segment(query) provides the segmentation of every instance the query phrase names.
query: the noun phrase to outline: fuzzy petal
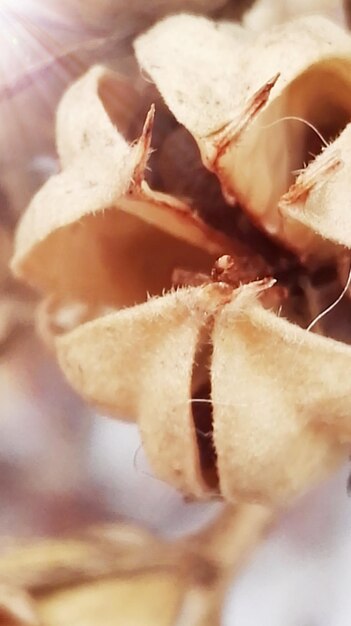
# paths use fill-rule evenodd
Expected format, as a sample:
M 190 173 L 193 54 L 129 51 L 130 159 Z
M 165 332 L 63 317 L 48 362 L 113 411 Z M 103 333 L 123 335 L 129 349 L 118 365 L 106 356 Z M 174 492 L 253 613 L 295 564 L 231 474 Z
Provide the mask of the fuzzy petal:
M 321 154 L 304 169 L 298 177 L 295 183 L 281 199 L 279 203 L 279 209 L 283 221 L 285 236 L 289 238 L 294 249 L 302 258 L 306 257 L 306 250 L 311 258 L 320 259 L 323 255 L 327 258 L 333 254 L 335 247 L 347 249 L 351 249 L 350 211 L 349 204 L 349 191 L 351 172 L 351 124 L 348 124 L 339 137 L 325 148 Z
M 241 297 L 224 306 L 216 318 L 213 336 L 212 391 L 214 438 L 217 454 L 221 491 L 226 499 L 240 498 L 275 503 L 281 503 L 297 495 L 324 478 L 336 465 L 346 452 L 342 442 L 350 441 L 351 409 L 351 382 L 347 373 L 351 363 L 351 348 L 341 343 L 309 333 L 279 317 L 258 303 Z
M 54 295 L 57 300 L 90 302 L 95 305 L 122 307 L 144 301 L 149 293 L 155 296 L 171 286 L 171 275 L 176 266 L 205 271 L 209 270 L 215 257 L 224 252 L 233 250 L 233 245 L 228 238 L 203 223 L 185 204 L 170 196 L 152 191 L 143 179 L 149 152 L 154 111 L 149 111 L 141 138 L 131 146 L 117 129 L 120 116 L 122 128 L 126 127 L 126 81 L 102 67 L 91 69 L 64 97 L 58 117 L 58 144 L 64 171 L 49 180 L 34 198 L 23 218 L 18 230 L 13 268 L 17 274 L 38 289 Z M 105 92 L 117 94 L 121 82 L 121 110 L 116 105 L 112 113 L 119 119 L 112 118 L 111 102 L 103 99 Z M 81 101 L 86 104 L 80 117 Z
M 132 308 L 114 313 L 82 325 L 73 331 L 58 338 L 56 342 L 59 361 L 66 376 L 75 389 L 89 401 L 123 418 L 138 420 L 146 451 L 158 476 L 185 492 L 200 497 L 206 493 L 207 488 L 202 478 L 192 413 L 191 400 L 193 367 L 201 330 L 226 295 L 215 285 L 204 289 L 183 289 Z
M 220 29 L 216 23 L 204 18 L 182 15 L 166 19 L 137 39 L 135 46 L 140 65 L 152 78 L 174 115 L 192 134 L 198 143 L 204 164 L 218 175 L 227 201 L 239 201 L 259 226 L 306 258 L 318 248 L 316 242 L 321 242 L 321 231 L 328 231 L 329 223 L 327 219 L 315 230 L 314 216 L 307 213 L 304 220 L 305 228 L 289 228 L 288 211 L 283 214 L 278 210 L 279 200 L 295 182 L 295 171 L 303 169 L 314 153 L 321 151 L 321 140 L 315 141 L 316 134 L 303 120 L 315 126 L 329 142 L 344 129 L 351 117 L 351 37 L 338 26 L 321 17 L 306 17 L 265 31 L 253 38 L 253 34 L 243 29 L 236 34 Z M 333 203 L 334 220 L 341 225 L 344 207 Z M 337 242 L 332 232 L 329 254 Z M 304 237 L 298 246 L 295 240 L 300 236 Z M 286 116 L 296 118 L 283 121 Z M 325 256 L 325 245 L 320 254 Z

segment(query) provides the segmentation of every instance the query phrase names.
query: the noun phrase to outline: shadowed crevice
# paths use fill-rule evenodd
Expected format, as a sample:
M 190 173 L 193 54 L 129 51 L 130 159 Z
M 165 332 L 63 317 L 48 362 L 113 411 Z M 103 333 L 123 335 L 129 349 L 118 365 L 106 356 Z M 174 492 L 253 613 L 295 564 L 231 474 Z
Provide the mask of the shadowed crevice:
M 192 378 L 192 399 L 191 406 L 201 469 L 203 479 L 210 489 L 218 493 L 219 487 L 219 481 L 217 469 L 217 456 L 213 440 L 213 409 L 211 397 L 211 378 L 210 374 L 213 348 L 211 339 L 213 320 L 202 329 L 193 365 Z

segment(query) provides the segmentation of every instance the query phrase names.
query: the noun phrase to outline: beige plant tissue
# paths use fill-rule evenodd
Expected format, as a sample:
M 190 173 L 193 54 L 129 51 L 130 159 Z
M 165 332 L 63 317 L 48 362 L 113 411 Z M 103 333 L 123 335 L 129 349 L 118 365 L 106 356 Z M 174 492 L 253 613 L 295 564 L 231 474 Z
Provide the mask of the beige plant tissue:
M 3 623 L 19 626 L 61 626 L 66 623 L 80 626 L 141 625 L 170 626 L 174 624 L 191 624 L 212 625 L 221 623 L 222 602 L 233 575 L 240 567 L 247 556 L 272 523 L 272 512 L 260 506 L 244 504 L 238 507 L 228 506 L 211 525 L 196 534 L 170 542 L 162 539 L 130 523 L 117 523 L 87 528 L 78 534 L 59 539 L 41 539 L 10 547 L 2 553 L 0 561 L 0 616 Z
M 146 114 L 139 138 L 129 136 L 129 125 L 139 94 L 125 79 L 102 67 L 94 67 L 66 92 L 58 110 L 57 142 L 62 172 L 49 180 L 33 199 L 19 226 L 13 263 L 14 273 L 42 292 L 41 325 L 53 342 L 63 371 L 75 389 L 91 403 L 119 417 L 138 421 L 147 455 L 156 474 L 188 495 L 203 499 L 219 494 L 226 499 L 282 505 L 323 478 L 346 456 L 350 440 L 351 383 L 347 374 L 351 361 L 351 348 L 335 339 L 319 336 L 296 325 L 289 313 L 289 301 L 269 265 L 256 265 L 257 259 L 239 239 L 213 228 L 199 217 L 200 208 L 151 187 L 145 180 L 152 145 L 153 106 Z M 177 121 L 186 127 L 199 146 L 204 166 L 216 174 L 231 211 L 239 211 L 237 202 L 262 231 L 294 254 L 307 273 L 326 262 L 336 265 L 347 255 L 350 242 L 347 189 L 351 159 L 348 143 L 351 94 L 351 39 L 343 30 L 321 18 L 303 18 L 256 36 L 240 27 L 180 14 L 163 20 L 135 42 L 136 54 L 143 71 L 151 77 Z M 188 283 L 176 287 L 172 276 L 179 270 L 190 276 Z M 301 118 L 319 129 L 323 136 L 311 145 L 315 133 Z M 237 266 L 236 280 L 230 279 L 228 267 Z M 250 259 L 250 278 L 241 270 Z
M 206 19 L 188 16 L 175 16 L 164 20 L 136 41 L 136 51 L 139 62 L 152 78 L 175 116 L 193 135 L 199 146 L 205 166 L 216 172 L 228 201 L 238 200 L 255 221 L 305 258 L 310 255 L 335 254 L 335 244 L 350 246 L 349 229 L 345 228 L 348 212 L 344 196 L 350 158 L 348 146 L 350 107 L 351 38 L 341 28 L 321 17 L 301 18 L 257 35 L 243 29 L 239 37 Z M 322 135 L 334 138 L 342 130 L 338 140 L 328 145 L 316 161 L 311 161 L 311 156 L 306 149 L 306 127 L 302 122 L 303 118 L 317 127 Z M 301 175 L 295 180 L 295 171 L 303 168 Z M 312 162 L 304 169 L 306 161 Z M 206 115 L 202 114 L 205 103 Z

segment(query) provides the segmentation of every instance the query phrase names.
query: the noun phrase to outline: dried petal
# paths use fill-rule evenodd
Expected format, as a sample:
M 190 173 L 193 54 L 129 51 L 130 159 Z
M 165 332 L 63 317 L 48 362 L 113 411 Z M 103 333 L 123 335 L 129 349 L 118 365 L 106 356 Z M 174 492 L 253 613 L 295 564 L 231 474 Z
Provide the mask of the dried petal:
M 200 496 L 208 491 L 201 475 L 191 403 L 193 365 L 201 331 L 221 301 L 227 297 L 227 291 L 214 285 L 204 289 L 183 289 L 132 308 L 115 313 L 92 321 L 59 338 L 57 344 L 59 362 L 69 381 L 87 400 L 105 408 L 110 412 L 123 418 L 138 420 L 146 450 L 159 476 L 186 492 Z
M 176 16 L 165 20 L 137 39 L 135 46 L 139 63 L 151 76 L 176 118 L 191 132 L 198 143 L 204 164 L 218 175 L 227 201 L 238 200 L 256 222 L 270 234 L 281 239 L 287 246 L 298 250 L 304 259 L 315 250 L 322 231 L 328 231 L 330 221 L 319 213 L 319 230 L 315 232 L 314 216 L 307 212 L 303 219 L 309 234 L 296 246 L 297 230 L 289 228 L 288 212 L 280 213 L 278 206 L 281 196 L 286 193 L 294 182 L 294 171 L 302 169 L 311 158 L 310 152 L 321 151 L 321 141 L 312 143 L 313 131 L 303 120 L 317 127 L 327 141 L 334 138 L 345 126 L 351 115 L 350 95 L 351 39 L 342 29 L 321 17 L 303 18 L 261 33 L 253 41 L 253 34 L 244 30 L 236 38 L 209 20 L 188 16 Z M 333 219 L 342 227 L 345 203 L 334 204 Z M 286 116 L 302 118 L 283 121 Z M 321 171 L 323 181 L 327 174 Z M 332 233 L 331 242 L 336 242 Z
M 120 307 L 144 301 L 148 294 L 161 294 L 162 290 L 171 286 L 171 277 L 174 266 L 189 267 L 208 271 L 216 254 L 233 249 L 233 244 L 223 235 L 207 226 L 183 203 L 170 196 L 152 191 L 143 179 L 150 147 L 153 117 L 153 110 L 148 114 L 141 138 L 131 146 L 116 128 L 121 117 L 121 127 L 126 128 L 126 104 L 129 100 L 124 79 L 104 68 L 96 67 L 75 84 L 65 97 L 58 115 L 58 146 L 64 170 L 49 180 L 34 198 L 19 227 L 13 264 L 16 273 L 35 287 L 54 295 L 58 301 L 89 302 L 95 305 Z M 122 94 L 119 107 L 109 98 L 117 93 L 121 85 Z M 85 104 L 83 112 L 79 112 L 82 100 Z
M 279 210 L 284 221 L 284 227 L 285 236 L 290 240 L 295 251 L 303 258 L 308 250 L 308 255 L 319 259 L 323 256 L 331 256 L 335 250 L 335 246 L 351 249 L 350 216 L 348 202 L 351 165 L 351 151 L 350 147 L 351 133 L 351 124 L 348 124 L 339 137 L 324 149 L 322 153 L 303 170 L 289 190 L 279 201 Z
M 153 108 L 149 112 L 139 141 L 130 145 L 126 139 L 129 107 L 132 111 L 134 94 L 116 74 L 95 67 L 65 95 L 58 117 L 58 144 L 63 172 L 50 180 L 34 199 L 19 228 L 14 266 L 18 273 L 47 294 L 46 312 L 62 330 L 79 323 L 79 327 L 56 338 L 58 359 L 69 381 L 87 400 L 119 416 L 139 421 L 146 452 L 157 475 L 187 494 L 205 498 L 218 491 L 226 498 L 281 505 L 327 474 L 345 454 L 345 443 L 350 437 L 349 421 L 351 385 L 343 374 L 349 366 L 351 347 L 315 336 L 273 314 L 279 292 L 269 288 L 275 283 L 268 278 L 236 288 L 241 280 L 223 282 L 231 267 L 226 256 L 217 263 L 214 282 L 148 299 L 148 294 L 159 296 L 172 286 L 171 275 L 178 268 L 196 277 L 209 273 L 215 256 L 243 254 L 242 248 L 200 221 L 183 202 L 151 190 L 144 178 L 151 142 Z M 322 162 L 322 174 L 336 176 L 340 165 L 325 150 L 327 169 L 323 166 L 324 152 L 305 172 L 304 194 L 299 193 L 299 180 L 293 188 L 291 170 L 307 154 L 305 130 L 280 132 L 277 124 L 264 128 L 288 112 L 303 115 L 315 102 L 316 82 L 323 85 L 315 119 L 325 120 L 335 108 L 339 124 L 351 111 L 348 94 L 351 85 L 344 68 L 351 66 L 351 45 L 348 37 L 321 19 L 300 21 L 251 40 L 245 30 L 215 25 L 202 18 L 183 16 L 168 19 L 138 41 L 137 51 L 176 115 L 196 137 L 205 164 L 218 175 L 227 198 L 237 197 L 263 227 L 305 257 L 317 249 L 305 239 L 305 228 L 315 239 L 324 236 L 322 225 L 317 232 L 308 220 L 303 224 L 277 204 L 287 189 L 295 202 L 317 190 L 314 180 Z M 342 243 L 337 237 L 341 225 L 335 226 L 329 246 Z M 119 107 L 108 94 L 122 93 Z M 106 307 L 124 309 L 101 317 Z M 86 104 L 83 114 L 77 104 L 83 100 Z M 296 54 L 297 42 L 305 54 Z M 324 220 L 332 219 L 326 209 Z
M 217 453 L 221 492 L 226 499 L 239 498 L 278 503 L 297 495 L 332 471 L 346 452 L 341 442 L 345 427 L 340 418 L 351 414 L 351 384 L 347 373 L 351 357 L 351 348 L 341 343 L 309 333 L 266 310 L 260 303 L 242 298 L 225 305 L 216 318 L 213 336 L 212 387 L 214 441 Z M 327 419 L 330 425 L 330 431 L 322 425 Z
M 135 43 L 135 50 L 139 63 L 151 76 L 167 104 L 180 123 L 188 129 L 198 142 L 203 155 L 207 147 L 205 137 L 224 125 L 232 117 L 238 97 L 237 91 L 240 72 L 240 54 L 250 36 L 243 28 L 236 26 L 233 30 L 219 25 L 205 18 L 186 15 L 180 15 L 167 18 L 160 22 L 145 34 L 140 36 Z M 171 68 L 172 74 L 165 75 Z

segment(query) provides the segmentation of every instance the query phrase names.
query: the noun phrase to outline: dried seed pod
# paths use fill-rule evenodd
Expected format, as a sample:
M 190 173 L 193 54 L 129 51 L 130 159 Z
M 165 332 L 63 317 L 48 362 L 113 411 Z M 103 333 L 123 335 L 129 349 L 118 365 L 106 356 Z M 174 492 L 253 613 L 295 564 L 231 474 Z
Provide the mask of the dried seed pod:
M 300 254 L 304 260 L 309 257 L 337 254 L 341 248 L 332 244 L 344 244 L 347 235 L 337 241 L 332 232 L 329 240 L 329 212 L 322 207 L 318 214 L 319 222 L 317 231 L 312 208 L 305 204 L 303 217 L 296 219 L 286 208 L 286 197 L 279 208 L 280 199 L 291 190 L 295 178 L 294 171 L 302 169 L 313 156 L 309 153 L 321 150 L 322 140 L 312 141 L 314 131 L 308 124 L 315 126 L 327 142 L 344 129 L 351 116 L 350 93 L 351 37 L 339 27 L 323 18 L 304 18 L 261 33 L 254 40 L 251 32 L 243 30 L 237 38 L 207 19 L 184 15 L 168 18 L 137 39 L 135 47 L 140 66 L 151 76 L 174 115 L 192 134 L 198 143 L 204 164 L 219 177 L 227 201 L 238 200 L 258 225 Z M 333 142 L 311 169 L 328 161 L 328 167 L 320 170 L 318 184 L 328 181 L 338 162 L 343 162 L 346 176 L 348 159 L 346 147 L 348 132 L 346 128 L 334 150 Z M 333 204 L 333 221 L 343 229 L 345 202 Z M 299 118 L 283 121 L 287 117 Z
M 112 106 L 108 96 L 119 92 L 120 77 L 102 68 L 94 68 L 66 94 L 58 114 L 58 144 L 63 171 L 51 179 L 34 198 L 19 227 L 13 264 L 17 273 L 48 296 L 45 311 L 57 321 L 66 309 L 69 320 L 61 324 L 61 330 L 85 320 L 75 329 L 58 336 L 56 345 L 59 361 L 70 383 L 89 401 L 110 412 L 139 422 L 145 448 L 157 475 L 184 492 L 200 498 L 219 493 L 229 500 L 241 499 L 281 505 L 325 476 L 345 454 L 344 442 L 349 440 L 350 384 L 344 374 L 351 360 L 350 348 L 341 343 L 315 336 L 274 315 L 278 294 L 263 266 L 256 277 L 243 246 L 206 225 L 182 202 L 166 194 L 152 191 L 145 181 L 144 173 L 150 148 L 153 110 L 149 112 L 140 139 L 130 145 L 118 130 L 128 128 L 128 105 L 134 97 L 122 79 L 120 105 L 114 97 Z M 195 276 L 209 275 L 215 257 L 228 253 L 235 258 L 232 264 L 224 256 L 203 286 L 184 288 L 164 295 L 172 286 L 172 274 L 178 267 Z M 242 276 L 230 275 L 242 266 L 248 283 L 241 286 Z M 81 320 L 71 307 L 79 302 L 84 310 Z M 105 307 L 116 309 L 111 314 L 100 316 Z M 230 37 L 224 53 L 233 49 Z
M 344 443 L 351 435 L 349 422 L 351 384 L 345 373 L 351 358 L 351 349 L 343 344 L 308 333 L 264 308 L 257 298 L 262 286 L 254 283 L 232 291 L 219 285 L 183 290 L 130 309 L 92 321 L 57 339 L 59 361 L 71 384 L 91 402 L 107 407 L 115 413 L 130 416 L 139 421 L 146 451 L 157 475 L 188 494 L 203 497 L 217 490 L 228 500 L 241 499 L 279 504 L 288 500 L 322 478 L 335 467 L 345 453 Z M 213 353 L 209 360 L 208 384 L 210 391 L 206 397 L 192 396 L 192 383 L 197 357 L 204 342 L 208 342 Z M 207 432 L 203 433 L 213 446 L 212 467 L 204 467 L 194 406 L 202 402 L 212 415 L 207 421 Z M 143 351 L 137 356 L 135 345 L 143 345 Z M 214 484 L 217 470 L 219 485 Z

